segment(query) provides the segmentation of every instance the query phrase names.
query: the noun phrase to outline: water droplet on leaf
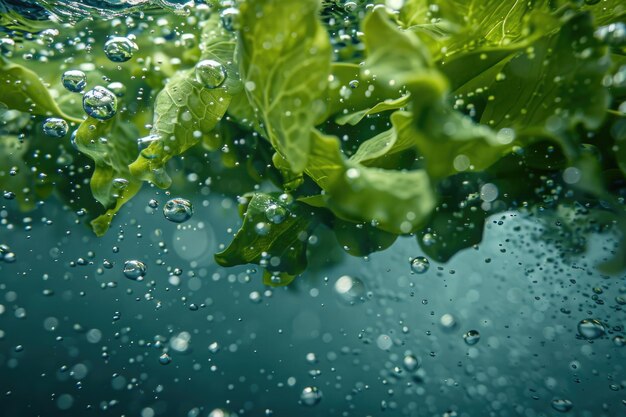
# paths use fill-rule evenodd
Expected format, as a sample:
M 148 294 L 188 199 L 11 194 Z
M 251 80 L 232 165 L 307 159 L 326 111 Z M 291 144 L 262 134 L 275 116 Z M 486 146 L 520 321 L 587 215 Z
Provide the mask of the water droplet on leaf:
M 196 80 L 207 88 L 216 88 L 220 86 L 225 82 L 227 75 L 226 71 L 222 64 L 214 60 L 202 60 L 195 65 L 195 72 Z

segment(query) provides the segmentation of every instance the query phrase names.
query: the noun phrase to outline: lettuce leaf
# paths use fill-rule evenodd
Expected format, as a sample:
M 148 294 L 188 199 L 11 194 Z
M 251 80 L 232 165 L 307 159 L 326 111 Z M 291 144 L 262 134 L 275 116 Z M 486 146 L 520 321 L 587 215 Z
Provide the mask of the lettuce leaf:
M 324 93 L 326 89 L 330 72 L 331 47 L 328 36 L 317 17 L 319 0 L 295 0 L 287 2 L 280 0 L 259 0 L 242 4 L 240 9 L 242 29 L 239 34 L 238 52 L 240 63 L 240 71 L 245 90 L 250 102 L 261 118 L 268 138 L 278 153 L 282 155 L 296 174 L 302 172 L 306 166 L 310 147 L 310 132 L 320 115 L 325 113 Z
M 93 196 L 106 210 L 104 214 L 93 220 L 91 224 L 95 234 L 101 236 L 105 234 L 111 224 L 113 217 L 125 203 L 129 201 L 141 188 L 141 181 L 132 176 L 128 168 L 128 164 L 136 154 L 136 145 L 134 140 L 138 134 L 132 125 L 120 123 L 113 118 L 103 122 L 89 117 L 78 128 L 75 138 L 75 144 L 78 150 L 93 160 L 95 165 L 90 184 Z

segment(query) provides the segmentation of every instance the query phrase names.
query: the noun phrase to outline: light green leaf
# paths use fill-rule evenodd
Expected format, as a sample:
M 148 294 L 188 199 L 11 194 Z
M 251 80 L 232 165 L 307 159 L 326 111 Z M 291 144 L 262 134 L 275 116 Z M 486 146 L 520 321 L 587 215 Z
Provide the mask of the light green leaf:
M 338 218 L 355 222 L 370 222 L 380 229 L 391 233 L 404 234 L 414 231 L 424 224 L 437 202 L 427 174 L 424 170 L 410 171 L 397 171 L 366 167 L 353 161 L 346 160 L 341 153 L 338 138 L 323 135 L 314 130 L 310 160 L 306 172 L 325 192 L 327 205 Z
M 366 165 L 370 165 L 374 162 L 405 150 L 413 148 L 416 144 L 415 140 L 417 133 L 414 128 L 414 120 L 411 113 L 402 111 L 397 111 L 392 114 L 390 118 L 392 124 L 392 128 L 377 135 L 361 144 L 354 155 L 350 156 L 350 161 Z
M 373 107 L 355 112 L 338 116 L 335 120 L 336 124 L 343 125 L 348 124 L 353 126 L 357 124 L 367 116 L 380 113 L 387 111 L 400 109 L 406 106 L 409 101 L 409 95 L 405 95 L 399 98 L 391 100 L 386 100 L 378 103 Z
M 306 165 L 310 146 L 310 131 L 320 116 L 325 113 L 324 95 L 330 72 L 331 50 L 327 32 L 318 20 L 319 0 L 294 0 L 287 2 L 280 0 L 258 0 L 245 2 L 240 8 L 242 28 L 239 35 L 239 49 L 240 71 L 249 100 L 263 120 L 267 136 L 276 150 L 286 159 L 294 172 L 302 172 Z
M 112 220 L 114 214 L 140 190 L 141 183 L 130 174 L 128 167 L 129 162 L 133 160 L 137 152 L 135 141 L 136 131 L 131 125 L 112 119 L 101 121 L 89 117 L 79 127 L 76 133 L 75 142 L 76 146 L 80 152 L 86 155 L 94 161 L 95 167 L 90 183 L 91 189 L 94 197 L 108 212 L 91 222 L 93 230 L 99 237 L 105 233 Z
M 444 76 L 435 69 L 430 57 L 428 50 L 416 35 L 409 31 L 402 31 L 391 21 L 385 11 L 381 9 L 377 9 L 365 18 L 363 25 L 365 36 L 365 44 L 368 55 L 366 61 L 364 74 L 374 77 L 382 88 L 399 90 L 405 86 L 410 93 L 413 103 L 417 110 L 443 98 L 448 89 L 448 83 Z
M 512 132 L 508 134 L 497 134 L 487 127 L 473 122 L 470 118 L 442 104 L 436 104 L 424 111 L 423 115 L 418 119 L 414 138 L 414 142 L 422 156 L 424 156 L 427 170 L 433 179 L 441 179 L 459 172 L 468 171 L 483 171 L 502 157 L 513 150 L 515 146 L 519 146 L 520 141 L 515 138 Z M 531 141 L 534 137 L 528 136 L 527 142 Z
M 8 108 L 36 115 L 47 116 L 59 116 L 71 122 L 79 123 L 83 120 L 69 116 L 62 112 L 37 74 L 25 67 L 11 62 L 1 57 L 0 62 L 0 103 L 4 103 Z
M 235 42 L 232 35 L 220 27 L 216 16 L 207 26 L 203 33 L 202 59 L 212 59 L 223 65 L 227 72 L 227 79 L 219 88 L 207 88 L 196 79 L 195 69 L 177 72 L 156 98 L 153 126 L 150 136 L 144 139 L 148 145 L 130 167 L 131 173 L 142 180 L 149 181 L 162 188 L 170 187 L 171 179 L 165 171 L 165 165 L 173 157 L 181 154 L 199 142 L 212 131 L 225 114 L 233 95 L 237 95 L 241 88 L 234 62 Z
M 506 0 L 450 0 L 439 4 L 439 18 L 457 25 L 461 29 L 456 33 L 447 39 L 443 46 L 447 57 L 485 46 L 498 46 L 503 47 L 511 44 L 528 35 L 527 22 L 531 15 L 541 13 L 549 13 L 553 11 L 553 3 L 549 0 L 532 0 L 528 1 Z

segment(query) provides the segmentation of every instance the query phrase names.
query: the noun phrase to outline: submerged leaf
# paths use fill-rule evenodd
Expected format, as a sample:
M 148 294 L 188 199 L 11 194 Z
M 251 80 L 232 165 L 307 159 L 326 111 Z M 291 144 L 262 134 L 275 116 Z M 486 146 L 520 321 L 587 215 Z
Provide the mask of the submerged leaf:
M 325 136 L 315 130 L 312 140 L 313 147 L 306 172 L 325 192 L 327 206 L 339 218 L 356 222 L 370 222 L 382 230 L 398 234 L 405 234 L 416 230 L 425 223 L 436 202 L 436 198 L 427 174 L 424 170 L 408 171 L 396 171 L 367 167 L 344 158 L 340 151 L 338 140 L 331 136 Z
M 260 264 L 270 271 L 292 275 L 296 275 L 304 271 L 306 264 L 306 249 L 308 238 L 318 221 L 310 207 L 298 202 L 286 206 L 273 194 L 254 193 L 251 198 L 245 210 L 243 223 L 230 245 L 223 251 L 215 255 L 216 262 L 223 266 L 231 266 L 249 263 Z
M 263 121 L 267 136 L 276 150 L 285 158 L 293 171 L 300 174 L 305 168 L 310 147 L 310 132 L 318 118 L 326 111 L 323 99 L 330 72 L 331 48 L 327 34 L 317 17 L 319 2 L 315 0 L 260 0 L 244 3 L 241 7 L 242 29 L 239 35 L 239 49 L 240 71 L 246 92 L 251 103 Z
M 577 14 L 567 21 L 558 33 L 535 42 L 531 47 L 508 62 L 502 71 L 505 79 L 494 84 L 490 91 L 493 99 L 489 101 L 481 117 L 481 122 L 496 128 L 511 127 L 526 128 L 532 126 L 546 127 L 550 131 L 557 132 L 581 124 L 590 129 L 598 128 L 605 117 L 608 103 L 608 93 L 602 83 L 610 62 L 604 46 L 594 38 L 592 20 L 589 14 Z
M 128 124 L 119 123 L 112 119 L 103 122 L 89 117 L 79 127 L 76 133 L 75 142 L 77 149 L 94 161 L 95 167 L 90 184 L 94 198 L 107 210 L 105 214 L 92 222 L 92 226 L 96 235 L 101 236 L 106 232 L 114 214 L 139 191 L 142 184 L 129 173 L 128 165 L 137 153 L 134 140 L 136 136 L 136 130 L 131 128 Z
M 241 86 L 234 63 L 235 42 L 231 34 L 218 25 L 219 20 L 215 17 L 209 22 L 203 35 L 205 40 L 201 59 L 211 59 L 226 69 L 226 79 L 218 88 L 206 87 L 197 76 L 195 68 L 176 73 L 156 98 L 154 120 L 150 136 L 142 140 L 140 145 L 148 145 L 130 167 L 131 173 L 142 180 L 151 182 L 162 188 L 170 187 L 171 179 L 165 171 L 165 165 L 173 157 L 181 154 L 198 143 L 212 131 L 225 114 L 233 96 L 241 92 Z
M 60 109 L 39 77 L 36 73 L 23 66 L 10 62 L 2 57 L 0 60 L 0 104 L 4 103 L 7 108 L 42 116 L 50 116 L 54 115 L 59 116 L 69 121 L 80 123 L 82 120 L 67 115 Z
M 400 109 L 406 106 L 409 101 L 409 95 L 405 95 L 395 100 L 386 100 L 378 103 L 374 106 L 368 109 L 361 110 L 356 112 L 342 115 L 336 118 L 335 122 L 340 125 L 348 124 L 353 126 L 357 124 L 367 116 L 380 113 L 387 111 Z

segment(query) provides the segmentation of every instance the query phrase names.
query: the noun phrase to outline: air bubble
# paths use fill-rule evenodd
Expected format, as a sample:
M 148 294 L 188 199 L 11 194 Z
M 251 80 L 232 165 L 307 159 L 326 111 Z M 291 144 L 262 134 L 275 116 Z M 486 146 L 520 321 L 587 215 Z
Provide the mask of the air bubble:
M 58 118 L 49 118 L 44 121 L 43 126 L 43 132 L 48 136 L 58 138 L 65 136 L 68 132 L 69 128 L 67 123 L 65 120 Z
M 300 396 L 301 403 L 307 406 L 315 406 L 321 401 L 322 397 L 322 392 L 317 387 L 309 386 L 304 388 Z
M 164 217 L 168 220 L 175 223 L 181 223 L 185 222 L 191 218 L 193 214 L 193 207 L 191 202 L 185 199 L 181 198 L 175 198 L 170 200 L 164 205 L 163 210 Z
M 421 256 L 416 256 L 411 262 L 411 269 L 414 273 L 418 274 L 422 274 L 428 271 L 430 264 L 429 260 L 425 257 Z
M 100 86 L 96 86 L 91 90 L 86 93 L 83 97 L 83 108 L 88 115 L 99 120 L 106 120 L 112 118 L 117 112 L 117 98 L 112 92 L 105 88 Z
M 463 336 L 464 342 L 468 345 L 472 346 L 478 343 L 480 339 L 480 333 L 476 330 L 468 330 Z
M 603 324 L 599 320 L 595 319 L 584 319 L 579 322 L 577 327 L 579 335 L 585 339 L 589 340 L 593 340 L 604 336 L 605 332 L 605 328 Z
M 131 59 L 133 55 L 138 49 L 137 44 L 130 39 L 125 37 L 113 37 L 106 42 L 104 46 L 104 51 L 106 55 L 111 61 L 116 62 L 125 62 Z
M 80 92 L 87 86 L 86 74 L 79 70 L 68 70 L 63 73 L 61 78 L 64 88 L 71 92 Z
M 142 280 L 146 273 L 146 267 L 144 263 L 138 260 L 129 260 L 125 262 L 123 272 L 126 277 L 132 280 L 136 280 L 138 281 Z

